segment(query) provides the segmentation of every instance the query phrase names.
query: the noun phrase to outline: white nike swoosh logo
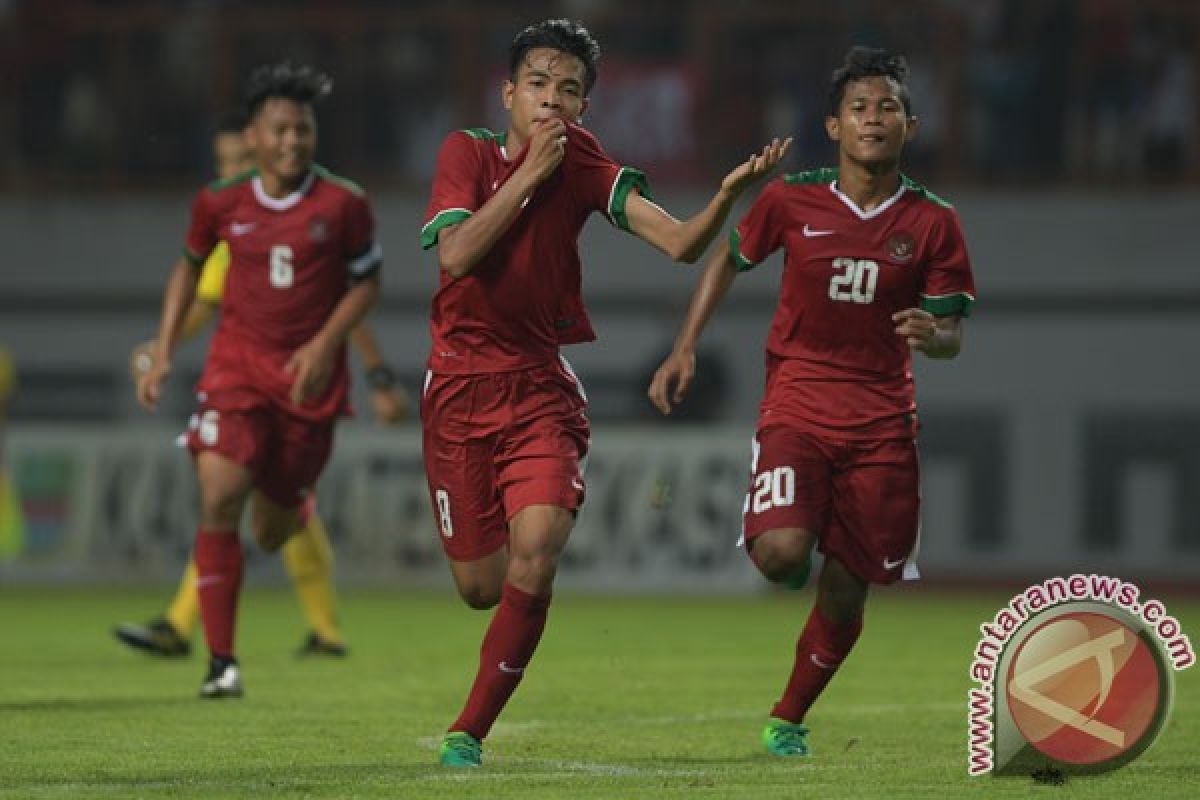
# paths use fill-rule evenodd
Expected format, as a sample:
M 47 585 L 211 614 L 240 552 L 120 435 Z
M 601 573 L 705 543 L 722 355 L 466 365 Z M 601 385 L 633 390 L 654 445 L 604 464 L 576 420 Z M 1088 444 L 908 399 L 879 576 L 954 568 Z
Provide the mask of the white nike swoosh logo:
M 232 222 L 230 228 L 231 235 L 240 236 L 251 232 L 257 227 L 257 223 L 252 222 L 248 223 L 244 223 Z
M 500 671 L 510 674 L 522 674 L 525 668 L 523 667 L 516 668 L 508 666 L 505 661 L 501 661 L 498 665 Z
M 818 656 L 817 654 L 813 653 L 810 657 L 811 662 L 819 668 L 827 670 L 832 670 L 836 668 L 836 665 L 825 664 Z
M 578 491 L 584 491 L 585 488 L 583 483 L 578 479 L 572 479 L 571 483 L 574 489 Z
M 907 558 L 901 558 L 893 561 L 887 558 L 882 561 L 884 570 L 891 570 L 905 562 Z
M 218 575 L 210 575 L 206 576 L 198 576 L 195 580 L 195 585 L 197 589 L 222 582 L 224 576 Z
M 803 229 L 803 235 L 807 237 L 817 237 L 830 235 L 836 232 L 833 230 L 817 230 L 813 229 L 806 223 Z

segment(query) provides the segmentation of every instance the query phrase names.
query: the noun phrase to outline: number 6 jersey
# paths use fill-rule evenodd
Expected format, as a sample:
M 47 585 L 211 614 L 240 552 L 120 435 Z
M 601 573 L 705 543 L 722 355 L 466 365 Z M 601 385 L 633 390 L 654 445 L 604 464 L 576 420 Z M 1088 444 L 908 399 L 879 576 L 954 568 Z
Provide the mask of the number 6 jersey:
M 376 242 L 371 208 L 361 188 L 315 165 L 299 189 L 283 198 L 267 196 L 254 169 L 230 180 L 214 182 L 200 192 L 194 201 L 184 254 L 197 267 L 222 240 L 229 245 L 230 265 L 224 289 L 221 316 L 197 391 L 246 395 L 248 404 L 264 395 L 282 410 L 312 420 L 328 419 L 348 411 L 348 384 L 344 352 L 338 357 L 327 391 L 297 407 L 287 397 L 293 378 L 283 370 L 288 358 L 322 328 L 354 280 L 364 278 L 379 268 L 383 253 Z
M 768 383 L 761 410 L 760 427 L 782 417 L 794 425 L 848 438 L 882 438 L 911 435 L 911 416 L 915 408 L 910 351 L 903 337 L 896 334 L 892 313 L 917 306 L 937 315 L 967 316 L 976 297 L 971 268 L 957 215 L 948 204 L 904 176 L 896 193 L 870 212 L 861 210 L 837 188 L 837 169 L 825 169 L 785 176 L 768 184 L 730 236 L 731 254 L 740 271 L 752 268 L 782 246 L 786 254 L 780 296 L 767 341 Z

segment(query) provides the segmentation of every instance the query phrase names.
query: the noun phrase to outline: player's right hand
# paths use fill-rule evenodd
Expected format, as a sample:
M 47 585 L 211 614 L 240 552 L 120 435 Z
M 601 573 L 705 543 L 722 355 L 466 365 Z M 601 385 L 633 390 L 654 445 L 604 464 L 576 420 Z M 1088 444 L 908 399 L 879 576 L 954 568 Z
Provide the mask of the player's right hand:
M 144 373 L 137 377 L 136 389 L 137 399 L 140 405 L 148 410 L 153 411 L 157 409 L 161 391 L 161 385 L 170 370 L 170 362 L 153 358 L 150 367 Z
M 140 343 L 132 349 L 129 359 L 129 369 L 131 378 L 136 386 L 141 377 L 148 372 L 154 363 L 157 342 L 154 338 Z
M 673 406 L 682 402 L 695 374 L 695 351 L 676 349 L 669 355 L 655 372 L 647 393 L 652 404 L 664 415 L 669 415 Z
M 551 176 L 564 159 L 567 136 L 566 124 L 562 119 L 554 118 L 533 123 L 535 128 L 527 145 L 526 157 L 521 168 L 527 171 L 534 185 L 539 185 Z

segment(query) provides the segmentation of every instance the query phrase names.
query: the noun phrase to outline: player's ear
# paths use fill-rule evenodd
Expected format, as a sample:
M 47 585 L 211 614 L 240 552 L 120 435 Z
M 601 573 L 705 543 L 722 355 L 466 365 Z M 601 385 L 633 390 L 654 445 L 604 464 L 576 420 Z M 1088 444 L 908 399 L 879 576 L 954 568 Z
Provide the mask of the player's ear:
M 840 121 L 838 117 L 834 116 L 826 116 L 825 121 L 825 127 L 827 134 L 832 141 L 836 142 L 840 141 Z
M 515 89 L 515 85 L 510 79 L 506 79 L 502 85 L 501 89 L 502 101 L 504 107 L 506 111 L 512 111 L 513 96 Z
M 919 129 L 919 119 L 915 116 L 909 116 L 906 122 L 905 143 L 910 142 L 915 138 Z
M 590 102 L 589 98 L 585 97 L 582 100 L 580 111 L 575 121 L 578 124 L 582 124 L 583 120 L 583 116 L 589 108 Z

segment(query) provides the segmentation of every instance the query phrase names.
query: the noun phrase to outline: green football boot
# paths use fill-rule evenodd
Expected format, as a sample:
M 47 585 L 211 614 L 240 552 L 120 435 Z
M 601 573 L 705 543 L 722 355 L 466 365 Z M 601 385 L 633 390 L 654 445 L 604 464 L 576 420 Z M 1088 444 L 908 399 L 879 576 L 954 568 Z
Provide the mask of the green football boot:
M 481 767 L 482 743 L 467 732 L 453 731 L 446 734 L 442 742 L 439 753 L 439 761 L 441 765 L 451 767 Z
M 762 731 L 762 740 L 768 752 L 773 755 L 786 757 L 795 756 L 807 756 L 810 751 L 806 740 L 809 730 L 805 725 L 798 723 L 791 723 L 781 719 L 770 718 Z

